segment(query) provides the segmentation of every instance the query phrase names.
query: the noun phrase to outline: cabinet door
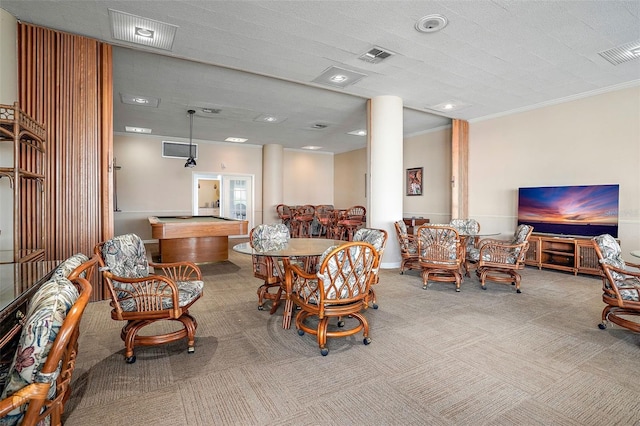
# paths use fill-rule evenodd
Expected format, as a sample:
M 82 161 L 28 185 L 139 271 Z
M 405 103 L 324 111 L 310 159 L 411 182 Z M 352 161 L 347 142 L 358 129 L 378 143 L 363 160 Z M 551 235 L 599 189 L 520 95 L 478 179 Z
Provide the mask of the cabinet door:
M 533 266 L 537 266 L 540 270 L 541 267 L 540 262 L 540 238 L 534 237 L 529 237 L 529 247 L 525 257 L 525 264 Z
M 585 273 L 596 274 L 600 274 L 601 271 L 597 255 L 591 241 L 589 240 L 579 240 L 577 247 L 577 264 L 578 272 Z

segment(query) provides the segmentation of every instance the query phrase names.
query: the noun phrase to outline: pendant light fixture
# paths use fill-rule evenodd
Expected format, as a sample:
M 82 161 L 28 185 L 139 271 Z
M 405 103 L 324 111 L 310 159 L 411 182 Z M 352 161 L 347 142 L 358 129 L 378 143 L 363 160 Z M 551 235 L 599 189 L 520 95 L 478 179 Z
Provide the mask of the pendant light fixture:
M 188 110 L 188 112 L 190 119 L 190 126 L 189 149 L 189 157 L 186 162 L 184 167 L 189 167 L 191 168 L 196 166 L 196 162 L 193 155 L 193 145 L 192 141 L 193 129 L 193 115 L 195 114 L 195 110 L 190 109 L 192 110 Z

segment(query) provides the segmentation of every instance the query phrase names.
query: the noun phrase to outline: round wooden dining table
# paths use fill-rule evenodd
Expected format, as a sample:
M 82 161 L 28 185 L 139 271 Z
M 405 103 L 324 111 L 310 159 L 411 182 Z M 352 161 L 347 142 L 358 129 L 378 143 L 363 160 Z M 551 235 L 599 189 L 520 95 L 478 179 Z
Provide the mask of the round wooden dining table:
M 275 258 L 274 264 L 277 265 L 278 273 L 281 278 L 281 285 L 285 287 L 284 289 L 286 297 L 283 316 L 283 328 L 288 329 L 290 326 L 293 309 L 293 303 L 290 296 L 292 289 L 286 287 L 284 277 L 286 269 L 292 258 L 303 258 L 305 266 L 307 269 L 317 264 L 317 260 L 328 248 L 341 245 L 347 242 L 343 240 L 338 240 L 318 238 L 291 238 L 285 242 L 274 244 L 264 244 L 265 250 L 261 249 L 260 245 L 254 243 L 253 247 L 250 242 L 236 244 L 232 249 L 241 254 L 268 256 Z

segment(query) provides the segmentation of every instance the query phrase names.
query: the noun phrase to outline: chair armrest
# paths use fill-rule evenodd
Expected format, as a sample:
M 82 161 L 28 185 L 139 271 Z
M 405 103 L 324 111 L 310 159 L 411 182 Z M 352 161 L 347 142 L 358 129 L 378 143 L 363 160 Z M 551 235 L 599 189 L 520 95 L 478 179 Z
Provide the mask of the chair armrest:
M 640 270 L 636 264 L 632 264 L 626 263 L 625 266 L 630 266 L 637 269 L 633 270 L 619 268 L 609 264 L 601 263 L 601 267 L 605 271 L 609 270 L 611 277 L 614 281 L 609 280 L 607 276 L 603 276 L 603 290 L 606 293 L 614 292 L 620 306 L 624 308 L 625 301 L 629 301 L 622 297 L 620 290 L 635 291 L 640 297 Z M 624 286 L 619 287 L 616 282 L 613 272 L 624 276 Z M 608 282 L 610 286 L 606 286 Z
M 477 248 L 479 248 L 480 249 L 483 245 L 488 244 L 499 244 L 497 245 L 503 244 L 507 244 L 511 242 L 508 240 L 504 240 L 492 238 L 483 238 L 485 239 L 480 239 L 478 243 L 477 244 Z
M 0 401 L 0 418 L 4 417 L 16 408 L 28 403 L 32 400 L 46 400 L 50 387 L 50 383 L 32 383 L 20 389 L 11 395 Z
M 156 274 L 159 274 L 158 269 L 166 276 L 175 281 L 181 281 L 202 280 L 201 270 L 195 263 L 184 261 L 185 262 L 157 263 L 149 262 L 149 266 L 153 267 Z

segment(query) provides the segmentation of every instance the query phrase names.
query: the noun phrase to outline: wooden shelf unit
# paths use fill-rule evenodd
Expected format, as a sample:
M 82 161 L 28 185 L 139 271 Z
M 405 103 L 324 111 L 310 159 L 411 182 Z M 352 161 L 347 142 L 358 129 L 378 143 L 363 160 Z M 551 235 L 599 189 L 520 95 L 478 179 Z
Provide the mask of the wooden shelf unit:
M 12 151 L 11 164 L 4 160 L 0 164 L 0 185 L 7 180 L 13 194 L 13 251 L 12 256 L 4 256 L 0 262 L 10 259 L 10 263 L 19 263 L 40 260 L 44 259 L 44 230 L 45 196 L 44 186 L 45 174 L 45 151 L 46 131 L 43 125 L 38 123 L 20 109 L 18 102 L 11 105 L 0 105 L 0 143 L 11 144 L 11 147 L 0 147 L 5 152 Z
M 538 267 L 538 269 L 545 268 L 573 272 L 575 276 L 579 273 L 595 275 L 600 275 L 601 272 L 597 256 L 592 244 L 591 237 L 570 237 L 564 236 L 542 235 L 533 233 L 529 239 L 529 247 L 525 259 L 525 264 Z

